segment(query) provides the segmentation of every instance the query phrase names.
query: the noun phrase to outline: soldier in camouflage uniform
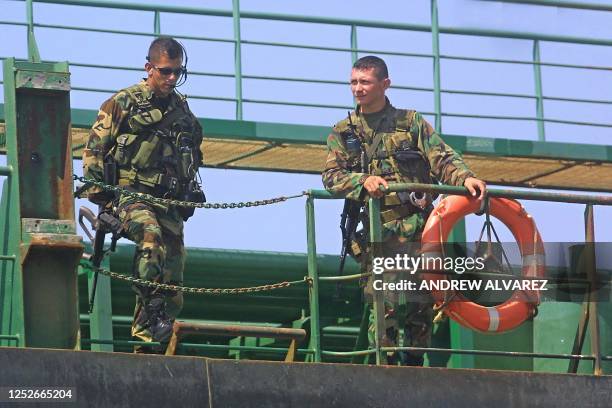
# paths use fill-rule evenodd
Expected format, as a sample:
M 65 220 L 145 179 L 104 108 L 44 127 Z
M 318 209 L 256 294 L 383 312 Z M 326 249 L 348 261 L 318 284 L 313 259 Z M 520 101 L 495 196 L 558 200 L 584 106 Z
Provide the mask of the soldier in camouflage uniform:
M 181 44 L 169 37 L 161 37 L 151 42 L 145 66 L 147 77 L 142 82 L 120 91 L 103 103 L 91 131 L 83 156 L 84 176 L 99 181 L 104 180 L 104 164 L 116 165 L 114 183 L 130 191 L 146 193 L 159 197 L 196 201 L 204 199 L 196 179 L 198 167 L 203 163 L 200 148 L 202 140 L 202 128 L 190 110 L 184 97 L 175 90 L 178 81 L 186 75 L 186 66 L 183 66 L 185 51 Z M 150 281 L 182 285 L 185 259 L 183 236 L 183 221 L 193 215 L 193 210 L 133 199 L 126 196 L 116 197 L 96 188 L 89 188 L 88 197 L 94 203 L 111 206 L 123 225 L 124 235 L 136 244 L 133 275 Z M 182 293 L 173 293 L 155 288 L 133 285 L 137 298 L 131 335 L 143 341 L 168 341 L 174 320 L 182 308 L 183 302 Z M 136 351 L 149 352 L 151 348 L 137 348 Z
M 388 182 L 403 183 L 435 183 L 432 175 L 445 184 L 465 186 L 473 196 L 483 199 L 486 188 L 485 183 L 475 177 L 455 151 L 443 141 L 427 121 L 417 111 L 397 109 L 391 105 L 385 94 L 390 85 L 386 63 L 381 58 L 367 55 L 354 63 L 351 75 L 351 90 L 358 104 L 357 109 L 350 113 L 350 117 L 337 123 L 327 140 L 328 155 L 323 175 L 323 184 L 329 192 L 354 200 L 365 201 L 371 196 L 379 198 L 384 196 L 379 186 L 388 186 Z M 383 226 L 382 257 L 393 257 L 397 254 L 415 255 L 419 248 L 420 236 L 431 206 L 431 198 L 405 193 L 392 193 L 385 196 L 381 204 L 381 215 Z M 399 293 L 386 291 L 384 295 L 386 332 L 383 338 L 384 346 L 398 345 L 399 327 L 404 327 L 404 346 L 425 347 L 430 346 L 432 323 L 432 300 L 429 294 L 421 294 L 417 300 L 409 297 L 420 295 L 413 293 Z M 419 352 L 389 354 L 390 364 L 423 365 L 423 353 Z M 371 313 L 369 333 L 370 346 L 374 346 L 374 336 L 373 313 Z M 367 300 L 371 302 L 373 278 L 369 280 L 365 290 Z M 384 280 L 389 281 L 404 278 L 397 273 L 392 273 Z M 362 266 L 366 271 L 372 268 L 362 256 Z M 363 156 L 368 168 L 363 172 L 360 165 Z

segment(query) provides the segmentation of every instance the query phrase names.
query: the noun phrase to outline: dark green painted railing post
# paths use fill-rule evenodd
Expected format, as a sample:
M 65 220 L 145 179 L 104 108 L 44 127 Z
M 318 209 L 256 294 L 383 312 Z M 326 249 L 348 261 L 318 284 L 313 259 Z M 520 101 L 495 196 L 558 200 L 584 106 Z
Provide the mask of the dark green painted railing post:
M 437 0 L 431 0 L 431 25 L 432 41 L 433 63 L 433 74 L 434 96 L 435 122 L 435 128 L 438 133 L 442 132 L 441 100 L 441 90 L 440 67 L 439 29 L 438 20 L 438 15 Z
M 373 289 L 373 310 L 375 326 L 376 352 L 376 365 L 387 364 L 386 352 L 381 351 L 383 338 L 385 335 L 385 320 L 384 299 L 383 290 L 377 290 Z M 380 199 L 371 198 L 369 201 L 369 217 L 370 239 L 371 253 L 372 259 L 381 256 L 382 233 L 380 215 Z M 382 273 L 379 279 L 384 284 L 386 274 Z M 378 277 L 371 276 L 373 284 Z
M 545 141 L 545 133 L 544 110 L 543 101 L 542 78 L 540 60 L 540 45 L 539 40 L 534 40 L 533 45 L 533 63 L 535 84 L 536 100 L 536 114 L 538 129 L 538 140 Z
M 156 10 L 154 13 L 154 31 L 155 35 L 159 36 L 161 32 L 160 14 L 159 10 Z
M 111 277 L 99 274 L 96 286 L 96 293 L 93 310 L 90 316 L 89 326 L 90 330 L 90 338 L 99 339 L 113 340 L 111 289 Z M 91 343 L 91 350 L 96 351 L 113 352 L 113 344 L 97 344 Z M 91 298 L 91 292 L 93 288 L 94 274 L 92 270 L 87 270 L 89 298 Z M 110 270 L 110 263 L 108 255 L 102 260 L 101 267 Z
M 450 341 L 452 349 L 465 350 L 475 349 L 474 342 L 474 331 L 463 326 L 451 319 L 449 323 L 450 329 Z M 453 354 L 450 359 L 451 367 L 456 368 L 475 368 L 475 356 L 470 354 Z M 448 242 L 454 242 L 463 243 L 467 242 L 465 217 L 457 222 L 449 235 Z
M 232 0 L 232 11 L 233 19 L 235 55 L 234 54 L 235 65 L 236 109 L 236 120 L 243 120 L 243 109 L 242 86 L 242 79 L 241 42 L 240 19 L 240 7 L 239 0 Z
M 40 56 L 34 33 L 33 0 L 26 0 L 26 14 L 28 26 L 27 38 L 28 48 L 28 57 L 29 61 L 34 62 L 40 62 Z
M 358 54 L 357 49 L 358 49 L 357 34 L 357 28 L 355 24 L 351 25 L 351 35 L 350 39 L 351 55 L 352 63 L 355 63 L 358 58 Z
M 589 309 L 589 316 L 588 321 L 591 343 L 591 350 L 595 358 L 593 364 L 593 375 L 602 375 L 601 353 L 600 334 L 598 304 L 598 296 L 599 288 L 596 284 L 596 269 L 595 246 L 594 224 L 593 205 L 587 204 L 585 210 L 585 244 L 586 272 L 590 284 Z
M 319 286 L 317 264 L 316 239 L 315 226 L 314 199 L 312 196 L 309 196 L 306 203 L 307 239 L 308 263 L 308 276 L 311 281 L 311 286 L 309 291 L 310 313 L 310 325 L 311 329 L 309 349 L 314 351 L 313 356 L 314 362 L 321 362 L 321 345 L 319 303 Z

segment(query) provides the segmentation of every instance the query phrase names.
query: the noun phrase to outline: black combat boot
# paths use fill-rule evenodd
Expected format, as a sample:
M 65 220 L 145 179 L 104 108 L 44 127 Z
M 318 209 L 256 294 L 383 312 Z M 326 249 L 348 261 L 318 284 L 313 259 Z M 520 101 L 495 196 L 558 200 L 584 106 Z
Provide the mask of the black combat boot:
M 165 299 L 162 297 L 152 297 L 144 307 L 148 320 L 148 328 L 152 337 L 152 341 L 166 343 L 168 342 L 172 334 L 174 319 L 167 314 L 165 308 Z
M 416 356 L 413 354 L 409 352 L 400 352 L 400 365 L 405 366 L 423 366 L 424 364 L 424 357 L 422 356 Z

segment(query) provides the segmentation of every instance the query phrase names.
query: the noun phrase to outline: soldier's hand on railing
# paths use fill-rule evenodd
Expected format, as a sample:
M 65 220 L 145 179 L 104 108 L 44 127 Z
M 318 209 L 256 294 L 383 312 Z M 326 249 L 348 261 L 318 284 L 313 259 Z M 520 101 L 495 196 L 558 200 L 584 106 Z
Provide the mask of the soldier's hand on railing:
M 483 181 L 474 177 L 469 177 L 464 180 L 464 185 L 473 197 L 475 197 L 479 200 L 484 199 L 486 191 L 486 183 Z
M 384 178 L 377 176 L 369 176 L 363 184 L 364 187 L 367 191 L 369 195 L 376 198 L 381 198 L 385 193 L 379 189 L 380 185 L 382 185 L 386 188 L 388 188 L 388 183 Z

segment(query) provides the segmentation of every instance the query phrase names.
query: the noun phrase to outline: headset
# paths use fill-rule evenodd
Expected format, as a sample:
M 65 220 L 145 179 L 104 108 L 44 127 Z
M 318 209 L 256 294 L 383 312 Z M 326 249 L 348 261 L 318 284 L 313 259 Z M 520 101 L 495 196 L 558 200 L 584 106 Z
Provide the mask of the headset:
M 182 71 L 181 75 L 177 81 L 176 85 L 174 87 L 176 88 L 186 83 L 188 75 L 187 65 L 188 61 L 188 55 L 186 49 L 182 43 L 178 41 L 175 40 L 179 45 L 181 49 L 181 59 L 184 61 L 184 65 L 182 65 Z M 146 59 L 149 63 L 150 61 L 151 63 L 149 54 L 148 56 L 147 54 Z

